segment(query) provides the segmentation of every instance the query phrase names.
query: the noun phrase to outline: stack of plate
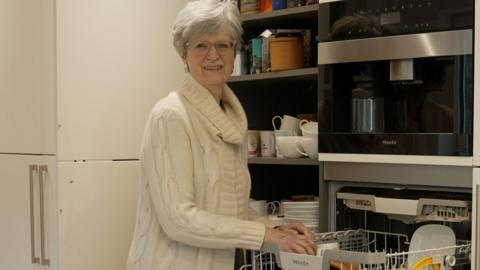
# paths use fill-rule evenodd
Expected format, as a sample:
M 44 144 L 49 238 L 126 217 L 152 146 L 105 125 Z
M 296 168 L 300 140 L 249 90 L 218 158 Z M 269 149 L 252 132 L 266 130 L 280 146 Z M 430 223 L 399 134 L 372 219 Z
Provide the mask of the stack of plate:
M 299 221 L 303 223 L 307 228 L 311 229 L 314 233 L 319 231 L 319 201 L 282 201 L 281 206 L 285 220 L 286 223 L 294 221 Z

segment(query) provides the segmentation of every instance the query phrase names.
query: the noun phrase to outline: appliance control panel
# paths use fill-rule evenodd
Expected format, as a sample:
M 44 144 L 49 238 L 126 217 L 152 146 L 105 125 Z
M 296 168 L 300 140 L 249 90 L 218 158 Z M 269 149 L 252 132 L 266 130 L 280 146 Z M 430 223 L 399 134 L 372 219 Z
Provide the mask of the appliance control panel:
M 427 32 L 444 31 L 459 29 L 469 29 L 473 28 L 474 0 L 468 0 L 363 0 L 347 0 L 343 1 L 320 4 L 320 24 L 327 24 L 331 27 L 328 36 L 320 36 L 320 40 L 334 40 L 393 35 L 401 34 Z

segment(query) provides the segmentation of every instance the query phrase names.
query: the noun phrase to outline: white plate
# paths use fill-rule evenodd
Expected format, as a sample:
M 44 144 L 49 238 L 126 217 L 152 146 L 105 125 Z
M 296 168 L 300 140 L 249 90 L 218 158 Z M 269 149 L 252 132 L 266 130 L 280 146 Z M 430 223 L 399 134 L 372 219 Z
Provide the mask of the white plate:
M 299 221 L 303 223 L 316 224 L 318 225 L 319 223 L 318 219 L 310 219 L 294 218 L 285 218 L 285 221 L 290 222 L 295 221 Z
M 282 206 L 316 206 L 318 207 L 319 206 L 319 202 L 317 201 L 283 201 L 281 202 Z
M 311 231 L 315 233 L 315 232 L 319 232 L 319 226 L 306 226 L 307 228 L 311 230 Z
M 443 225 L 434 224 L 430 224 L 419 227 L 414 233 L 411 239 L 409 248 L 409 252 L 443 247 L 456 246 L 456 238 L 454 233 L 452 229 L 448 227 Z M 426 257 L 434 255 L 453 255 L 455 252 L 455 248 L 446 250 L 425 252 L 419 253 L 409 254 L 407 262 L 408 266 L 407 270 L 408 269 L 412 269 L 415 264 L 420 260 Z
M 314 215 L 319 216 L 320 212 L 319 209 L 304 210 L 302 211 L 296 210 L 292 210 L 288 209 L 283 211 L 283 214 L 296 215 Z
M 283 216 L 288 217 L 293 217 L 310 218 L 314 218 L 319 219 L 320 216 L 318 214 L 314 213 L 295 214 L 293 214 L 290 212 L 287 212 L 283 213 Z
M 306 205 L 302 205 L 290 206 L 282 205 L 282 208 L 285 212 L 286 210 L 293 211 L 310 211 L 317 210 L 317 212 L 319 208 L 318 204 L 317 206 L 311 205 L 313 206 Z
M 284 215 L 285 218 L 289 218 L 291 219 L 296 218 L 303 219 L 314 220 L 318 220 L 321 218 L 318 216 L 306 216 L 290 215 Z
M 284 210 L 285 215 L 286 213 L 294 215 L 302 215 L 306 214 L 313 215 L 311 214 L 319 215 L 319 210 L 318 208 L 314 208 L 312 209 L 307 209 L 309 210 L 304 209 L 300 210 L 295 210 L 287 209 L 285 212 Z

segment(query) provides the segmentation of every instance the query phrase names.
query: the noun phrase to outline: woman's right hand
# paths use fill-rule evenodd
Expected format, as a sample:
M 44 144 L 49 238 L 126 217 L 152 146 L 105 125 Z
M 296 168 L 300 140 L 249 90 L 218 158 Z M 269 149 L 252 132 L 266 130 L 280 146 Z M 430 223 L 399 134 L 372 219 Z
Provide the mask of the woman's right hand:
M 277 229 L 267 228 L 265 234 L 264 241 L 270 243 L 278 245 L 282 251 L 298 253 L 303 254 L 315 255 L 315 251 L 316 247 L 314 242 L 310 239 L 304 235 L 298 233 L 294 231 L 286 230 L 281 230 Z

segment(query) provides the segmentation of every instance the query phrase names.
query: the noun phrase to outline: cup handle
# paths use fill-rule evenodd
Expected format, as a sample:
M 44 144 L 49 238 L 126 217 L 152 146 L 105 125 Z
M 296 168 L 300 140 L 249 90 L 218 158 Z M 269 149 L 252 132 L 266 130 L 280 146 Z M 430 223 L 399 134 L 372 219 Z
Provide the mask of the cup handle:
M 276 205 L 271 202 L 269 202 L 269 204 L 268 202 L 266 206 L 267 208 L 267 212 L 268 210 L 269 214 L 276 214 L 276 209 L 277 211 Z
M 268 203 L 267 204 L 267 208 L 270 209 L 271 214 L 279 214 L 280 206 L 280 202 L 278 201 L 272 201 Z
M 274 130 L 276 131 L 278 129 L 275 124 L 275 120 L 278 119 L 280 119 L 280 124 L 281 124 L 283 120 L 282 117 L 277 115 L 278 116 L 274 116 L 272 119 L 272 125 Z
M 296 149 L 298 153 L 302 154 L 303 156 L 307 156 L 309 155 L 300 149 L 304 149 L 303 148 L 301 145 L 302 141 L 300 140 L 296 140 L 295 143 L 295 149 Z
M 302 119 L 299 123 L 299 127 L 301 130 L 301 127 L 305 124 L 309 122 L 308 120 L 304 119 Z

